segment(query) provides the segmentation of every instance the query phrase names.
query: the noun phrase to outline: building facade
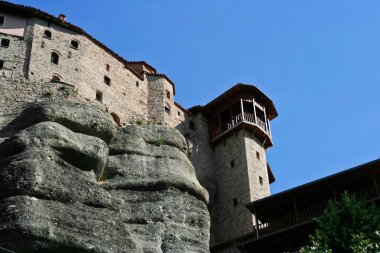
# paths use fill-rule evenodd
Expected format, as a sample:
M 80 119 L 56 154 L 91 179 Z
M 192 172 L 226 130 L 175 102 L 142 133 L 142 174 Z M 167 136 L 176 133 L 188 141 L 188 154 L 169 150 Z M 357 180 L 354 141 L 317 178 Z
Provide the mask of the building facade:
M 196 170 L 198 181 L 208 190 L 210 199 L 209 208 L 212 222 L 211 235 L 211 244 L 216 245 L 253 232 L 256 224 L 255 218 L 245 205 L 253 201 L 270 195 L 270 183 L 275 180 L 266 159 L 266 150 L 273 145 L 269 122 L 278 115 L 272 101 L 255 86 L 244 84 L 236 85 L 206 105 L 185 109 L 174 100 L 175 84 L 164 74 L 159 74 L 156 69 L 144 61 L 132 62 L 124 59 L 78 27 L 67 22 L 64 15 L 56 17 L 37 9 L 0 1 L 0 94 L 0 123 L 18 113 L 29 104 L 47 99 L 78 99 L 86 101 L 110 113 L 119 126 L 130 124 L 164 124 L 177 129 L 185 136 L 188 144 L 189 158 Z M 222 250 L 226 252 L 234 252 L 234 249 Z

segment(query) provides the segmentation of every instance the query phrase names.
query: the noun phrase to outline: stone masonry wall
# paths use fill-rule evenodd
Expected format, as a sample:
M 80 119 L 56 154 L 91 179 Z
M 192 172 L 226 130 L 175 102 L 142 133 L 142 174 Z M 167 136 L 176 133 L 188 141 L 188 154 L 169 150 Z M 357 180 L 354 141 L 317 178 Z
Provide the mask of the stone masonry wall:
M 248 175 L 249 179 L 250 189 L 249 188 L 251 198 L 250 201 L 251 202 L 270 195 L 270 191 L 266 155 L 266 151 L 262 146 L 262 142 L 251 132 L 245 130 L 245 145 L 247 161 L 247 167 Z
M 254 220 L 252 215 L 245 206 L 251 199 L 249 188 L 250 188 L 247 166 L 247 162 L 245 140 L 245 130 L 240 130 L 227 137 L 221 142 L 215 146 L 215 166 L 214 166 L 217 185 L 216 184 L 217 192 L 215 204 L 215 213 L 211 214 L 212 224 L 215 226 L 214 235 L 215 244 L 237 237 L 246 233 L 252 232 L 253 228 Z

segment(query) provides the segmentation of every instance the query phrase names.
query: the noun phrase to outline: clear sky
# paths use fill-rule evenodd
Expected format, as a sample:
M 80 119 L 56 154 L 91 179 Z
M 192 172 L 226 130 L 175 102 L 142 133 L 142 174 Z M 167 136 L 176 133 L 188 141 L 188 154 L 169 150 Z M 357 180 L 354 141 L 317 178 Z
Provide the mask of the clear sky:
M 271 186 L 274 193 L 380 158 L 380 0 L 320 0 L 316 1 L 302 0 L 259 0 L 193 0 L 189 1 L 169 0 L 107 0 L 48 0 L 15 0 L 11 2 L 37 7 L 56 16 L 61 12 L 67 15 L 68 21 L 82 28 L 128 60 L 144 60 L 156 67 L 159 72 L 167 74 L 176 84 L 176 101 L 187 108 L 198 104 L 203 105 L 239 82 L 255 84 L 273 100 L 280 116 L 271 122 L 274 145 L 268 152 L 268 160 L 278 180 Z

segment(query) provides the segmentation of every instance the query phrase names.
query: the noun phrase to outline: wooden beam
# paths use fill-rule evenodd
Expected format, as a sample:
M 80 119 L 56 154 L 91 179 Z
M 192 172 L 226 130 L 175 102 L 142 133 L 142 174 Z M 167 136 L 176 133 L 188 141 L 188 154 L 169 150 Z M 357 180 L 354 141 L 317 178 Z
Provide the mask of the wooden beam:
M 254 112 L 254 122 L 257 126 L 257 122 L 256 109 L 255 100 L 253 97 L 252 101 Z
M 292 200 L 295 213 L 296 222 L 298 225 L 299 221 L 298 212 L 296 202 L 294 198 Z
M 375 187 L 376 192 L 377 196 L 378 199 L 380 197 L 380 193 L 376 177 L 374 173 L 372 173 L 372 176 Z
M 242 98 L 240 99 L 241 105 L 241 109 L 242 117 L 242 121 L 246 120 L 245 119 L 244 116 L 244 112 L 243 99 Z

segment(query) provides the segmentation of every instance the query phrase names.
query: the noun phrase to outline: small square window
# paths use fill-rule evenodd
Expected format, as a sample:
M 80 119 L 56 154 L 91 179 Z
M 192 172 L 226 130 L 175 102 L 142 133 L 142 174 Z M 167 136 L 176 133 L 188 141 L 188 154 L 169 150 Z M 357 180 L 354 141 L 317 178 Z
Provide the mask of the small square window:
M 2 60 L 0 60 L 0 69 L 3 69 L 4 65 L 4 61 Z
M 79 42 L 75 40 L 72 40 L 70 44 L 72 48 L 76 49 L 76 51 L 79 47 Z
M 0 26 L 4 26 L 5 22 L 5 16 L 1 15 L 0 16 Z
M 171 110 L 171 108 L 169 104 L 167 103 L 165 103 L 165 111 L 170 114 Z
M 259 182 L 262 187 L 263 184 L 263 179 L 260 175 L 259 177 Z
M 231 160 L 230 163 L 230 167 L 233 168 L 235 167 L 235 163 L 234 160 Z
M 233 200 L 233 205 L 235 208 L 238 204 L 238 200 L 239 199 L 235 198 Z
M 9 47 L 10 43 L 10 40 L 8 39 L 1 39 L 1 47 L 7 47 L 5 48 Z
M 260 153 L 256 151 L 256 156 L 259 161 L 260 159 Z
M 190 120 L 189 123 L 189 128 L 192 130 L 196 129 L 195 128 L 195 123 L 194 122 Z
M 100 102 L 102 102 L 103 96 L 102 92 L 100 91 L 96 91 L 96 100 Z
M 111 84 L 111 80 L 108 76 L 104 76 L 104 83 L 108 85 L 109 87 Z

